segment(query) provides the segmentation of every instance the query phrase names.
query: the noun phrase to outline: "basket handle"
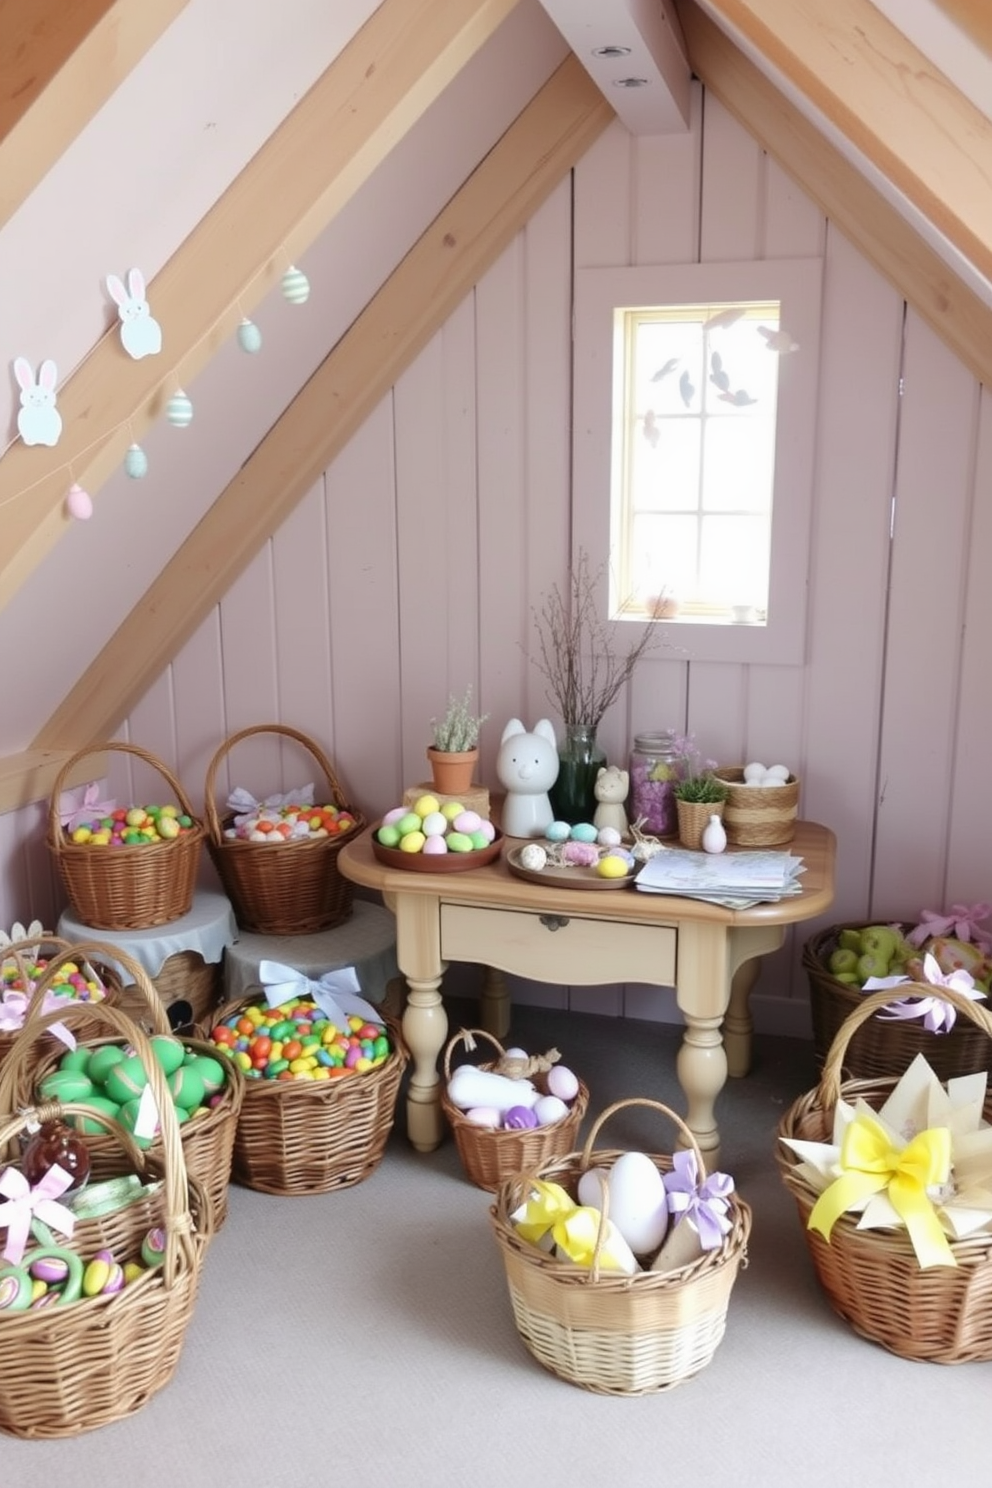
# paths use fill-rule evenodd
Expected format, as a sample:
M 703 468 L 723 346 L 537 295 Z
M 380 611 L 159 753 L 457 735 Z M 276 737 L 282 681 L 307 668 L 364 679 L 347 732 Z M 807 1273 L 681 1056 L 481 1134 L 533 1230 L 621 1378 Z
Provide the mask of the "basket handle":
M 470 1052 L 474 1050 L 476 1038 L 481 1037 L 489 1041 L 501 1057 L 506 1053 L 505 1049 L 493 1035 L 482 1029 L 468 1029 L 462 1028 L 449 1042 L 445 1049 L 443 1067 L 444 1077 L 447 1082 L 451 1076 L 451 1054 L 460 1043 L 464 1043 L 466 1051 Z
M 314 740 L 300 731 L 287 725 L 277 724 L 250 726 L 232 735 L 217 749 L 208 767 L 204 792 L 204 812 L 206 824 L 212 841 L 217 845 L 224 841 L 215 798 L 215 779 L 220 763 L 236 744 L 254 735 L 264 733 L 275 733 L 292 739 L 300 744 L 312 755 L 325 775 L 333 802 L 339 809 L 350 808 L 332 764 Z
M 146 1006 L 148 1028 L 154 1034 L 169 1034 L 171 1030 L 165 1010 L 146 971 L 136 959 L 120 947 L 97 940 L 87 940 L 74 943 L 62 942 L 64 948 L 48 962 L 43 975 L 34 985 L 34 989 L 23 1026 L 34 1028 L 42 1015 L 41 1010 L 45 992 L 53 985 L 58 971 L 69 962 L 103 963 L 111 971 L 115 964 L 121 967 L 132 979 Z M 13 1109 L 0 1100 L 0 1111 Z M 90 1008 L 95 1004 L 87 1002 L 80 1005 Z M 2 1091 L 2 1072 L 0 1072 L 0 1091 Z
M 180 1276 L 180 1260 L 191 1266 L 194 1260 L 192 1223 L 188 1198 L 188 1181 L 179 1125 L 164 1073 L 143 1030 L 121 1010 L 101 1002 L 91 1004 L 79 1003 L 39 1019 L 32 1029 L 27 1024 L 19 1031 L 0 1071 L 0 1110 L 12 1110 L 5 1097 L 8 1078 L 24 1071 L 35 1037 L 59 1021 L 69 1026 L 93 1017 L 130 1044 L 141 1061 L 150 1084 L 158 1112 L 163 1153 L 166 1246 L 163 1261 L 164 1281 L 170 1289 Z M 23 1114 L 3 1128 L 7 1132 L 23 1119 Z M 34 1108 L 42 1112 L 46 1105 Z
M 49 840 L 54 851 L 58 854 L 65 843 L 65 835 L 61 826 L 59 803 L 70 773 L 77 764 L 89 755 L 102 752 L 115 751 L 130 754 L 150 765 L 161 774 L 174 794 L 184 814 L 195 819 L 194 809 L 180 782 L 162 761 L 141 747 L 128 743 L 111 741 L 78 751 L 65 762 L 54 783 L 49 804 Z
M 654 1099 L 643 1097 L 630 1097 L 611 1104 L 594 1121 L 590 1128 L 581 1153 L 581 1172 L 587 1171 L 592 1160 L 595 1140 L 606 1120 L 622 1109 L 639 1106 L 658 1111 L 675 1125 L 684 1144 L 695 1156 L 700 1183 L 706 1179 L 707 1172 L 701 1151 L 692 1131 L 673 1109 Z
M 924 983 L 905 982 L 893 987 L 873 992 L 865 996 L 863 1002 L 849 1014 L 835 1036 L 824 1062 L 819 1087 L 820 1099 L 825 1108 L 832 1109 L 841 1095 L 842 1067 L 849 1043 L 857 1029 L 881 1009 L 905 997 L 938 996 L 972 1021 L 992 1040 L 992 1014 L 986 1008 L 950 987 Z

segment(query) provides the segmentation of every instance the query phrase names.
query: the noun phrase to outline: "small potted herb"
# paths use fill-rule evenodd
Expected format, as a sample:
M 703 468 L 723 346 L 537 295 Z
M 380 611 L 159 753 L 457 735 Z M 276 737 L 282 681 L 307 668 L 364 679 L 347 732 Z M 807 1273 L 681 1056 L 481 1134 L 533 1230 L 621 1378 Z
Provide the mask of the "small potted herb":
M 476 715 L 471 710 L 472 687 L 470 683 L 461 699 L 450 694 L 446 712 L 439 718 L 432 718 L 433 743 L 426 752 L 431 764 L 435 789 L 446 795 L 456 795 L 469 789 L 479 753 L 478 742 L 481 727 L 489 714 Z
M 679 839 L 684 846 L 695 849 L 700 847 L 704 829 L 713 815 L 722 819 L 729 790 L 726 783 L 715 775 L 717 761 L 704 759 L 695 744 L 694 735 L 687 735 L 676 741 L 676 747 L 679 758 L 678 777 L 672 789 L 678 811 Z

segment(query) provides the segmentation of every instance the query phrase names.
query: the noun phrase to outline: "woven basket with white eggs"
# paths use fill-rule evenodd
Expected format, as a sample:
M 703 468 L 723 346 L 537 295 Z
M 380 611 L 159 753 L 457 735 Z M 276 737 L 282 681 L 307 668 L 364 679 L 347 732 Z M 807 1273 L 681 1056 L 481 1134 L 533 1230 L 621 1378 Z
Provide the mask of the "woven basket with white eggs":
M 714 770 L 714 775 L 728 785 L 728 795 L 723 812 L 723 823 L 729 845 L 756 847 L 778 846 L 793 840 L 798 812 L 799 779 L 787 766 L 780 764 L 767 767 L 761 762 L 753 761 L 744 766 L 721 766 Z
M 479 1187 L 493 1192 L 508 1175 L 531 1169 L 573 1150 L 589 1098 L 587 1086 L 561 1062 L 557 1049 L 533 1056 L 518 1048 L 505 1049 L 488 1031 L 462 1028 L 449 1042 L 444 1051 L 440 1102 L 468 1178 Z M 496 1051 L 499 1058 L 477 1065 L 466 1061 L 455 1065 L 452 1058 L 461 1051 L 475 1053 L 478 1039 L 486 1040 Z

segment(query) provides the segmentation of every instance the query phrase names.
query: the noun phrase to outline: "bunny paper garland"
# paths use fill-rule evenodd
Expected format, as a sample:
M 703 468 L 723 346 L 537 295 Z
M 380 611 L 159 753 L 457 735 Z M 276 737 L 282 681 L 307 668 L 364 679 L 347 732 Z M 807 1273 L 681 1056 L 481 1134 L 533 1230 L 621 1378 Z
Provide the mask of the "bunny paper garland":
M 26 358 L 18 356 L 14 361 L 13 366 L 16 379 L 21 389 L 20 396 L 21 407 L 18 416 L 18 431 L 25 445 L 56 445 L 62 433 L 62 419 L 56 407 L 57 366 L 53 360 L 45 359 L 40 366 L 37 382 L 31 365 Z
M 120 278 L 113 274 L 106 275 L 106 283 L 108 292 L 117 305 L 121 327 L 120 334 L 123 347 L 132 358 L 137 359 L 160 353 L 162 346 L 162 332 L 159 323 L 152 317 L 145 293 L 145 280 L 140 270 L 133 268 L 128 272 L 126 289 Z

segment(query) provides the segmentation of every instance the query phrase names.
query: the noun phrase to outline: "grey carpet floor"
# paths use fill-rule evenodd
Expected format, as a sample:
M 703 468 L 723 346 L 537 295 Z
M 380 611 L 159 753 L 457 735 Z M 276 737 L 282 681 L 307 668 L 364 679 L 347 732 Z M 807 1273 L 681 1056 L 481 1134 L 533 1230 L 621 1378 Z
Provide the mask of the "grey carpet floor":
M 928 1482 L 986 1483 L 991 1365 L 938 1366 L 902 1360 L 859 1338 L 828 1308 L 815 1280 L 793 1202 L 782 1186 L 774 1161 L 774 1131 L 784 1108 L 816 1082 L 811 1045 L 758 1036 L 751 1075 L 728 1085 L 717 1106 L 725 1142 L 720 1160 L 754 1211 L 748 1263 L 732 1293 L 725 1337 L 705 1371 L 673 1390 L 645 1397 L 605 1398 L 560 1380 L 536 1363 L 519 1339 L 510 1310 L 503 1261 L 487 1220 L 490 1196 L 467 1182 L 450 1138 L 434 1154 L 416 1154 L 406 1141 L 403 1103 L 381 1166 L 364 1184 L 329 1195 L 284 1199 L 233 1188 L 228 1220 L 211 1247 L 177 1373 L 144 1409 L 120 1423 L 65 1440 L 30 1442 L 0 1436 L 0 1484 L 16 1488 L 197 1488 L 225 1481 L 258 1488 L 457 1484 L 461 1488 L 660 1488 L 676 1479 L 698 1488 L 858 1482 L 873 1488 L 907 1488 Z M 536 1053 L 555 1045 L 591 1088 L 590 1115 L 627 1096 L 650 1096 L 682 1109 L 673 1067 L 679 1032 L 664 1025 L 521 1007 L 507 1040 Z M 671 1150 L 656 1113 L 627 1107 L 606 1126 L 600 1146 Z M 449 1007 L 452 1031 L 478 1016 L 470 1003 Z

